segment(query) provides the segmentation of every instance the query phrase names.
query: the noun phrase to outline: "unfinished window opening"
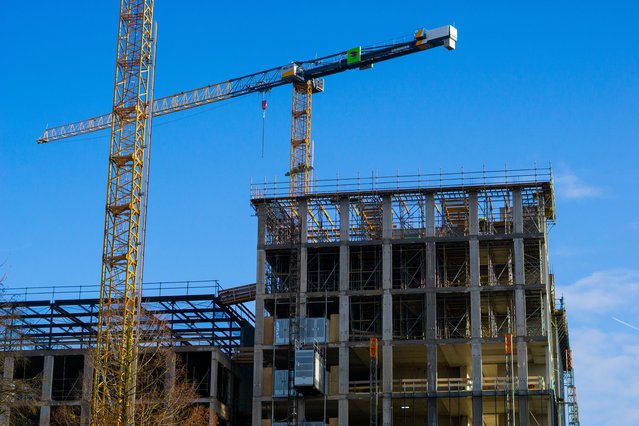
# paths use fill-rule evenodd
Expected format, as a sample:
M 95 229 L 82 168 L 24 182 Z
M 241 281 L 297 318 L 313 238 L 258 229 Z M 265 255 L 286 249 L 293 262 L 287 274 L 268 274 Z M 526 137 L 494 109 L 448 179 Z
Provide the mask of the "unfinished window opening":
M 187 380 L 193 383 L 199 396 L 204 397 L 210 397 L 210 383 L 211 361 L 211 352 L 180 352 L 179 355 L 184 366 Z
M 81 399 L 82 383 L 82 374 L 84 366 L 84 355 L 69 355 L 67 356 L 54 356 L 54 363 L 52 383 L 52 399 L 58 401 L 68 401 Z
M 479 233 L 483 235 L 488 235 L 511 234 L 513 230 L 512 201 L 512 194 L 510 190 L 506 189 L 479 191 L 478 198 L 478 217 Z
M 425 246 L 422 244 L 415 244 L 413 245 L 393 245 L 392 249 L 393 253 L 392 266 L 393 264 L 393 288 L 397 289 L 416 288 L 421 288 L 425 287 Z
M 507 354 L 504 340 L 501 338 L 499 342 L 482 344 L 482 390 L 487 391 L 497 391 L 501 392 L 517 388 L 515 368 L 517 364 L 516 355 L 516 348 L 513 349 L 513 355 L 509 357 Z M 513 342 L 514 348 L 517 344 Z
M 546 336 L 546 328 L 544 310 L 545 293 L 542 291 L 527 291 L 525 296 L 526 312 L 526 328 L 528 336 Z
M 392 202 L 393 218 L 393 238 L 406 240 L 422 238 L 425 237 L 426 224 L 425 201 L 425 196 L 422 194 L 396 194 L 393 198 Z
M 307 314 L 306 316 L 310 318 L 328 318 L 332 315 L 339 315 L 339 297 L 308 297 L 306 304 L 307 308 L 306 310 Z
M 463 339 L 470 338 L 470 302 L 469 295 L 465 293 L 459 294 L 445 294 L 439 293 L 437 296 L 437 338 L 448 339 L 462 338 Z
M 381 338 L 381 314 L 382 300 L 380 296 L 368 297 L 358 297 L 352 296 L 350 303 L 350 327 L 349 329 L 350 341 L 367 341 L 373 337 Z
M 464 344 L 439 344 L 437 355 L 437 391 L 455 393 L 467 391 L 471 389 L 472 385 L 472 358 L 470 345 Z
M 339 205 L 337 200 L 326 198 L 309 198 L 307 205 L 307 241 L 310 243 L 333 242 L 339 242 L 340 236 L 340 224 Z
M 284 244 L 290 244 L 299 243 L 300 239 L 300 221 L 297 206 L 292 204 L 290 200 L 277 200 L 265 205 L 266 214 L 265 225 L 265 243 L 269 245 Z
M 539 233 L 543 231 L 543 227 L 545 212 L 543 194 L 539 194 L 538 189 L 532 188 L 522 192 L 522 209 L 523 229 L 525 233 Z
M 372 290 L 381 288 L 382 257 L 381 250 L 381 246 L 350 246 L 350 290 Z
M 43 372 L 44 364 L 44 356 L 33 356 L 31 357 L 20 357 L 15 359 L 13 378 L 19 380 L 26 380 L 35 379 L 41 377 Z
M 514 285 L 513 241 L 509 240 L 507 241 L 480 241 L 479 245 L 480 249 L 480 285 L 488 286 L 507 285 Z
M 413 296 L 401 295 L 393 297 L 393 308 L 392 312 L 393 318 L 393 339 L 405 339 L 412 340 L 425 338 L 425 305 L 424 296 L 418 295 Z
M 339 291 L 339 248 L 330 248 L 309 248 L 307 254 L 307 292 Z
M 469 244 L 466 242 L 458 243 L 445 243 L 437 244 L 436 248 L 437 258 L 437 287 L 468 286 L 470 282 L 469 255 Z
M 528 353 L 528 380 L 529 390 L 544 390 L 548 388 L 551 381 L 547 378 L 546 366 L 546 344 L 543 342 L 529 342 L 527 347 Z
M 59 406 L 52 406 L 51 409 L 50 422 L 50 426 L 67 426 L 69 425 L 80 424 L 81 412 L 81 405 L 61 405 Z
M 378 381 L 371 383 L 371 374 L 370 351 L 368 345 L 365 347 L 351 347 L 349 350 L 349 394 L 356 395 L 359 397 L 363 396 L 368 397 L 370 394 L 372 384 L 374 390 L 376 386 L 381 393 L 381 375 L 383 364 L 383 355 L 380 344 L 378 363 Z
M 395 396 L 392 401 L 392 424 L 399 426 L 412 426 L 420 424 L 426 424 L 428 416 L 427 398 L 417 396 L 413 393 L 408 392 Z
M 524 240 L 524 284 L 543 284 L 545 283 L 542 277 L 542 259 L 543 261 L 542 250 L 543 246 L 541 240 Z
M 512 333 L 515 328 L 514 303 L 512 293 L 490 293 L 481 294 L 481 335 L 485 338 L 499 338 L 508 333 Z
M 382 197 L 375 195 L 370 195 L 351 199 L 350 206 L 350 218 L 349 240 L 356 241 L 381 240 L 382 236 L 382 221 L 383 215 L 382 210 Z
M 165 378 L 167 371 L 167 362 L 172 356 L 167 348 L 152 348 L 147 350 L 141 351 L 138 358 L 138 371 L 136 383 L 136 387 L 138 395 L 143 395 L 148 398 L 155 396 L 162 395 L 166 385 Z
M 459 191 L 447 193 L 441 192 L 436 200 L 435 205 L 436 212 L 435 217 L 435 225 L 439 236 L 463 236 L 468 234 L 469 216 L 469 205 L 468 194 L 464 192 Z
M 266 266 L 265 287 L 267 294 L 280 293 L 285 293 L 297 290 L 298 262 L 299 255 L 296 250 L 269 250 L 266 254 Z
M 217 393 L 216 398 L 221 402 L 229 406 L 232 402 L 230 388 L 232 377 L 231 371 L 225 367 L 220 363 L 218 363 L 217 382 Z

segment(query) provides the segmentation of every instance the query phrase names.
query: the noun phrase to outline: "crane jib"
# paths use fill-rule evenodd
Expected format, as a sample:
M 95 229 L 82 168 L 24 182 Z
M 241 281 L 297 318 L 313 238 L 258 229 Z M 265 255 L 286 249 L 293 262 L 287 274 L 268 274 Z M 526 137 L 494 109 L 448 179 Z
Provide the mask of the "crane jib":
M 273 68 L 211 85 L 157 99 L 153 104 L 153 117 L 181 111 L 256 92 L 261 92 L 296 81 L 309 81 L 352 69 L 367 69 L 376 63 L 437 47 L 443 46 L 450 50 L 455 49 L 457 37 L 457 31 L 455 27 L 448 25 L 431 30 L 420 29 L 416 31 L 414 36 L 399 42 L 365 48 L 359 47 L 335 54 L 307 61 L 297 61 L 282 67 Z M 37 142 L 44 143 L 111 128 L 113 121 L 112 114 L 108 113 L 86 120 L 46 129 Z M 294 70 L 287 75 L 283 73 L 284 68 Z

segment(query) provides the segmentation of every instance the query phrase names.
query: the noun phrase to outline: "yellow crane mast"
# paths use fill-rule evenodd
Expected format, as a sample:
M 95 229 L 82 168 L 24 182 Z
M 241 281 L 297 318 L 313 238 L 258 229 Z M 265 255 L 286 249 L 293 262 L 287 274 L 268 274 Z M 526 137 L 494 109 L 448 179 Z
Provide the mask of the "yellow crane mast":
M 145 205 L 146 152 L 148 148 L 153 66 L 153 0 L 121 0 L 120 8 L 110 145 L 99 310 L 95 356 L 91 425 L 133 425 L 135 394 L 135 375 L 137 338 L 136 329 L 140 298 L 138 294 L 141 281 L 141 268 L 139 264 L 143 247 L 143 232 L 141 228 Z

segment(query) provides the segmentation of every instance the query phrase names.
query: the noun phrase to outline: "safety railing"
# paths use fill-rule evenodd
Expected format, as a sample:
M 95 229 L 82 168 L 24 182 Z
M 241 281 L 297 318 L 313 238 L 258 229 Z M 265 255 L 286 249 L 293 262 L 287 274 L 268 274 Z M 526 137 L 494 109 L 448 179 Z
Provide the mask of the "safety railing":
M 348 178 L 322 179 L 314 179 L 310 185 L 310 194 L 331 194 L 341 192 L 351 192 L 380 191 L 411 189 L 424 189 L 477 187 L 529 183 L 539 183 L 552 181 L 552 168 L 536 168 L 522 169 L 486 170 L 469 172 L 463 171 L 452 173 L 423 173 L 389 176 L 380 176 L 373 172 L 371 175 Z M 251 199 L 260 199 L 284 197 L 290 196 L 289 181 L 277 181 L 260 183 L 251 183 L 250 190 Z
M 100 286 L 96 284 L 90 284 L 88 285 L 33 286 L 23 287 L 6 287 L 3 296 L 4 300 L 15 301 L 40 300 L 69 300 L 99 298 L 100 294 Z M 189 281 L 168 281 L 148 282 L 142 283 L 142 297 L 156 297 L 176 295 L 183 295 L 218 294 L 222 288 L 218 280 L 193 280 Z

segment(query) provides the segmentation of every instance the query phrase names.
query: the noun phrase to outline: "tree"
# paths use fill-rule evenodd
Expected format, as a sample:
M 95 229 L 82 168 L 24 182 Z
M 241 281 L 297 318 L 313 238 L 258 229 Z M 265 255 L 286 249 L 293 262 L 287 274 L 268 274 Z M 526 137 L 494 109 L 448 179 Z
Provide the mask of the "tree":
M 5 377 L 4 371 L 7 362 L 13 362 L 13 369 L 15 374 L 16 366 L 22 366 L 25 371 L 29 361 L 25 358 L 15 356 L 16 352 L 24 342 L 25 337 L 16 331 L 15 324 L 19 322 L 19 314 L 14 303 L 7 299 L 4 289 L 5 275 L 0 275 L 0 424 L 8 423 L 9 414 L 13 425 L 27 424 L 30 418 L 38 412 L 37 405 L 33 402 L 39 399 L 41 393 L 42 373 L 27 377 L 18 377 L 14 374 Z
M 171 340 L 170 331 L 165 322 L 154 316 L 146 315 L 143 309 L 139 330 L 138 362 L 136 366 L 136 398 L 134 408 L 135 426 L 196 426 L 209 424 L 209 412 L 208 407 L 194 405 L 194 401 L 199 397 L 194 383 L 188 380 L 185 366 L 171 349 Z M 51 425 L 75 426 L 80 424 L 80 415 L 74 407 L 56 407 L 52 414 Z M 105 424 L 116 424 L 116 409 L 106 414 Z M 94 368 L 93 351 L 85 359 L 85 368 Z

